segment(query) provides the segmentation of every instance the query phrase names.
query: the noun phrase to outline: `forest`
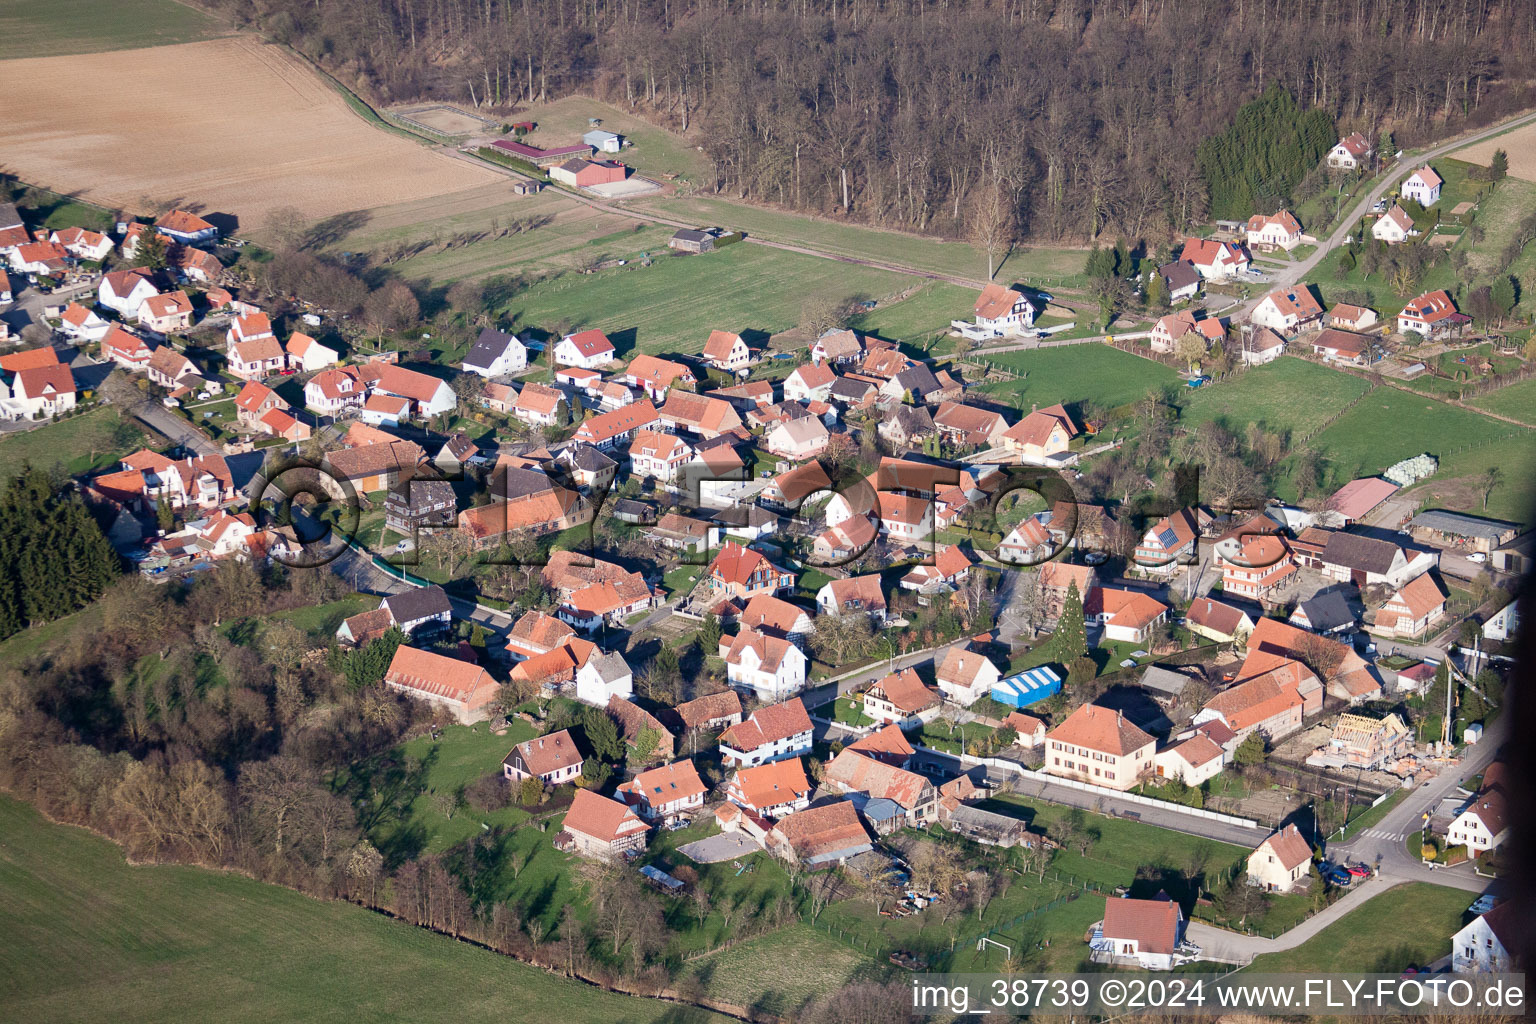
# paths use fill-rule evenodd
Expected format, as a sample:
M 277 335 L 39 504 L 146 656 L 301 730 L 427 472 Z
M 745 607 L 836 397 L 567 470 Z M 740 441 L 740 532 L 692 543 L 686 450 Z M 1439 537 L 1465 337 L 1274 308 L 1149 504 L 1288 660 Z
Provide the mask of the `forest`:
M 500 114 L 576 92 L 619 103 L 695 137 L 713 161 L 713 179 L 698 185 L 723 195 L 942 235 L 1091 240 L 1109 232 L 1143 238 L 1200 224 L 1223 204 L 1222 162 L 1196 149 L 1233 128 L 1238 107 L 1277 86 L 1345 131 L 1390 132 L 1395 146 L 1406 146 L 1487 122 L 1530 104 L 1536 7 L 1522 0 L 1321 0 L 1304 8 L 1275 0 L 1023 0 L 935 3 L 918 0 L 759 0 L 545 0 L 201 0 L 210 9 L 296 49 L 382 104 L 437 98 Z M 1283 202 L 1293 174 L 1257 183 L 1256 201 Z

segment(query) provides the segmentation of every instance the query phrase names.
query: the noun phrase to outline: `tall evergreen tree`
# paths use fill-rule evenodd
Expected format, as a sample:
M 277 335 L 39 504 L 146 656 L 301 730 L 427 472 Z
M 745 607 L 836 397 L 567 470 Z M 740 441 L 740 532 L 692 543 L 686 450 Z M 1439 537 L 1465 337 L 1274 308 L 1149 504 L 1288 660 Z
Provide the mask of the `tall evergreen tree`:
M 1216 218 L 1241 219 L 1256 213 L 1272 213 L 1287 202 L 1302 178 L 1318 164 L 1337 138 L 1332 116 L 1324 109 L 1302 111 L 1291 93 L 1277 84 L 1238 111 L 1233 124 L 1226 131 L 1202 141 L 1196 152 L 1197 163 L 1209 189 L 1211 214 Z
M 1071 581 L 1055 631 L 1055 641 L 1059 658 L 1064 663 L 1069 664 L 1076 659 L 1085 656 L 1088 650 L 1083 605 L 1075 581 Z
M 9 484 L 0 500 L 0 638 L 34 623 L 50 621 L 78 610 L 98 598 L 120 571 L 119 559 L 80 496 L 66 489 L 68 482 L 53 479 L 47 472 L 27 465 Z

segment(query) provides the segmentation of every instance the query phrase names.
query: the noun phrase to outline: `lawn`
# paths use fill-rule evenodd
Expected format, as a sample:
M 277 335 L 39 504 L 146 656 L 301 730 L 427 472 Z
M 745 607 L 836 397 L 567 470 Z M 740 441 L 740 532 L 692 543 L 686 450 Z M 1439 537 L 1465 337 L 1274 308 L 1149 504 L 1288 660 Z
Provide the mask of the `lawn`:
M 1481 397 L 1470 399 L 1470 404 L 1497 414 L 1515 419 L 1528 424 L 1536 425 L 1536 377 L 1506 386 Z
M 150 444 L 149 434 L 135 421 L 126 419 L 115 408 L 102 406 L 67 419 L 25 431 L 0 435 L 0 480 L 7 480 L 18 472 L 26 462 L 47 468 L 59 463 L 72 476 L 112 466 L 122 457 Z
M 883 303 L 874 310 L 855 318 L 853 326 L 865 333 L 900 343 L 913 354 L 937 354 L 950 348 L 943 336 L 952 320 L 971 318 L 976 295 L 973 290 L 945 282 L 934 281 L 923 285 L 907 297 L 889 304 Z
M 1536 432 L 1527 432 L 1519 436 L 1508 438 L 1441 459 L 1437 474 L 1406 492 L 1420 499 L 1426 507 L 1453 509 L 1516 522 L 1530 523 L 1536 511 L 1536 476 L 1529 467 L 1536 466 Z M 1482 500 L 1481 476 L 1491 467 L 1499 467 L 1503 478 L 1493 491 L 1485 509 Z
M 107 210 L 77 201 L 49 190 L 23 185 L 15 196 L 15 203 L 27 213 L 30 221 L 50 230 L 58 230 L 70 227 L 80 227 L 107 233 L 114 228 L 115 217 Z
M 97 0 L 0 0 L 0 59 L 53 56 L 159 46 L 211 38 L 228 34 L 227 28 L 201 12 L 170 0 L 114 0 L 106 5 Z
M 128 866 L 115 845 L 77 829 L 48 824 L 23 803 L 0 799 L 0 886 L 8 895 L 0 909 L 0 928 L 8 939 L 0 953 L 0 997 L 7 1019 L 20 1021 L 111 1020 L 125 1022 L 183 1020 L 238 1022 L 449 1019 L 466 1024 L 497 1024 L 514 1019 L 558 1019 L 569 1024 L 654 1021 L 683 1022 L 724 1021 L 711 1013 L 611 994 L 344 903 L 323 902 L 231 873 L 181 867 Z
M 1456 244 L 1467 248 L 1470 270 L 1482 274 L 1513 273 L 1520 279 L 1527 294 L 1536 286 L 1536 247 L 1527 245 L 1519 257 L 1507 267 L 1501 263 L 1503 250 L 1512 238 L 1523 215 L 1536 206 L 1536 183 L 1506 177 L 1481 203 L 1475 215 L 1475 221 L 1485 232 L 1482 243 L 1473 247 L 1464 239 Z
M 519 321 L 556 333 L 596 327 L 608 333 L 623 357 L 634 351 L 700 353 L 711 328 L 775 333 L 796 325 L 807 296 L 830 293 L 838 298 L 885 297 L 906 289 L 914 279 L 893 272 L 849 266 L 833 267 L 819 258 L 747 244 L 736 244 L 706 255 L 664 255 L 647 267 L 636 263 L 587 275 L 568 273 L 540 283 L 512 298 L 505 311 Z
M 873 724 L 873 720 L 864 712 L 862 700 L 852 697 L 839 697 L 835 702 L 835 708 L 833 720 L 840 724 L 857 728 Z
M 547 148 L 579 143 L 582 135 L 591 129 L 589 118 L 601 119 L 600 129 L 623 135 L 630 145 L 611 159 L 620 159 L 643 175 L 666 179 L 679 178 L 686 182 L 701 182 L 712 170 L 709 158 L 681 135 L 647 122 L 620 107 L 584 96 L 568 96 L 550 103 L 519 109 L 509 120 L 534 122 L 538 128 L 522 140 L 531 145 Z
M 1134 402 L 1160 386 L 1177 383 L 1179 375 L 1165 365 L 1101 344 L 1085 344 L 1023 352 L 1009 352 L 983 356 L 988 362 L 1024 375 L 1021 379 L 982 385 L 979 390 L 1001 403 L 1027 412 L 1032 404 L 1042 407 L 1060 402 L 1068 404 L 1090 400 L 1108 409 Z
M 1338 970 L 1339 965 L 1347 965 L 1351 970 L 1395 973 L 1410 965 L 1421 967 L 1449 952 L 1451 935 L 1462 926 L 1471 897 L 1462 890 L 1423 883 L 1407 883 L 1376 896 L 1295 949 L 1260 956 L 1247 968 L 1255 973 L 1271 973 Z
M 770 1013 L 785 1014 L 810 1000 L 857 981 L 884 979 L 894 971 L 836 938 L 803 923 L 797 923 L 689 963 L 687 972 L 714 996 L 736 1004 L 757 1007 Z
M 1444 459 L 1463 446 L 1496 438 L 1520 429 L 1468 410 L 1389 387 L 1381 387 L 1310 440 L 1313 448 L 1322 456 L 1329 473 L 1329 487 L 1339 487 L 1348 480 L 1380 471 L 1405 458 L 1427 452 Z
M 1214 419 L 1240 434 L 1250 422 L 1297 439 L 1322 426 L 1326 419 L 1370 387 L 1365 380 L 1297 358 L 1282 358 L 1271 363 L 1246 370 L 1231 379 L 1214 383 L 1189 393 L 1184 400 L 1180 419 L 1191 427 Z
M 358 593 L 326 604 L 303 607 L 273 614 L 270 618 L 274 620 L 286 620 L 304 632 L 313 640 L 329 641 L 344 620 L 365 611 L 379 607 L 380 598 L 375 595 Z
M 986 255 L 965 242 L 946 241 L 936 237 L 884 230 L 711 198 L 683 197 L 656 197 L 631 201 L 629 207 L 675 220 L 746 231 L 751 236 L 810 247 L 840 255 L 890 262 L 928 272 L 964 277 L 981 282 L 986 276 Z M 1017 251 L 997 270 L 996 280 L 1002 283 L 1020 282 L 1040 287 L 1057 288 L 1081 285 L 1086 252 L 1072 249 L 1035 248 Z

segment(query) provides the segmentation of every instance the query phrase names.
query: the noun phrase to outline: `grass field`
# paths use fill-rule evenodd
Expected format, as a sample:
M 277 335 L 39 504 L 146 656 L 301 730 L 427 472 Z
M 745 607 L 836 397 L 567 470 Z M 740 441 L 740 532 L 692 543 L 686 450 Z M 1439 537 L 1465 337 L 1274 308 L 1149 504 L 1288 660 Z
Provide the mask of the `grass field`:
M 452 193 L 502 179 L 494 171 L 451 158 L 366 126 L 327 82 L 284 50 L 249 37 L 231 37 L 172 46 L 112 51 L 91 58 L 91 73 L 82 76 L 77 58 L 58 56 L 0 61 L 0 95 L 7 96 L 7 170 L 26 180 L 106 206 L 143 212 L 167 201 L 204 213 L 238 218 L 240 232 L 260 232 L 269 210 L 292 206 L 314 220 L 378 205 Z M 175 119 L 178 129 L 171 139 L 146 147 L 137 126 L 145 116 Z M 85 148 L 63 144 L 72 138 L 90 138 Z M 208 88 L 188 91 L 187 81 L 208 82 Z
M 716 1015 L 604 992 L 346 904 L 321 902 L 233 874 L 178 867 L 129 867 L 115 846 L 83 831 L 49 824 L 23 803 L 0 799 L 0 886 L 8 896 L 0 907 L 0 927 L 9 938 L 0 951 L 0 1005 L 10 1021 L 110 1020 L 126 1022 L 180 1020 L 237 1022 L 449 1019 L 467 1024 L 555 1018 L 573 1024 L 724 1021 Z
M 1521 436 L 1503 440 L 1442 459 L 1436 475 L 1404 492 L 1419 497 L 1430 507 L 1453 509 L 1526 524 L 1536 523 L 1536 476 L 1530 469 L 1536 465 L 1536 432 L 1529 432 Z M 1500 468 L 1504 481 L 1491 493 L 1486 510 L 1483 505 L 1480 478 L 1493 465 Z
M 711 170 L 710 160 L 684 137 L 645 121 L 617 106 L 584 96 L 569 96 L 549 103 L 520 109 L 506 120 L 535 122 L 538 128 L 522 140 L 534 146 L 551 147 L 579 143 L 583 134 L 590 130 L 589 118 L 600 118 L 600 129 L 623 135 L 630 144 L 618 155 L 606 155 L 612 159 L 620 159 L 643 175 L 669 180 L 676 178 L 686 182 L 701 183 Z
M 636 264 L 585 275 L 570 273 L 540 283 L 513 298 L 506 309 L 521 322 L 555 332 L 593 327 L 605 330 L 623 356 L 631 351 L 694 353 L 701 351 L 711 329 L 776 333 L 797 324 L 806 297 L 826 293 L 841 298 L 889 296 L 910 287 L 913 278 L 882 270 L 849 266 L 836 267 L 819 258 L 739 243 L 706 255 L 661 257 L 648 267 Z
M 1295 949 L 1258 956 L 1247 969 L 1255 973 L 1275 973 L 1337 970 L 1344 964 L 1351 970 L 1395 973 L 1410 965 L 1421 967 L 1450 951 L 1450 936 L 1463 925 L 1471 896 L 1460 890 L 1423 883 L 1409 883 L 1376 896 Z
M 739 230 L 774 241 L 805 245 L 847 256 L 893 262 L 925 271 L 983 281 L 986 276 L 986 255 L 965 242 L 943 240 L 936 237 L 896 232 L 765 208 L 748 206 L 713 198 L 691 197 L 655 197 L 630 201 L 630 207 L 675 220 Z M 1057 287 L 1079 284 L 1086 254 L 1081 250 L 1037 248 L 1017 251 L 997 271 L 997 280 Z
M 951 350 L 949 339 L 940 336 L 947 332 L 951 320 L 971 317 L 976 296 L 976 291 L 945 282 L 934 281 L 923 285 L 899 301 L 881 305 L 871 312 L 856 317 L 853 324 L 856 329 L 884 339 L 898 342 L 908 351 L 914 354 L 930 353 L 938 356 Z
M 984 385 L 979 389 L 1001 403 L 1027 412 L 1031 404 L 1045 406 L 1059 402 L 1067 404 L 1089 400 L 1108 408 L 1136 401 L 1158 386 L 1176 383 L 1179 377 L 1173 370 L 1161 364 L 1101 344 L 1085 344 L 1025 352 L 992 354 L 982 358 L 1025 376 L 1021 379 Z
M 1321 454 L 1330 472 L 1330 483 L 1335 487 L 1356 477 L 1373 474 L 1405 458 L 1425 452 L 1444 458 L 1449 456 L 1452 449 L 1501 436 L 1519 428 L 1460 408 L 1389 387 L 1381 387 L 1313 438 L 1311 444 Z
M 1299 359 L 1282 358 L 1271 363 L 1249 369 L 1233 379 L 1210 385 L 1189 393 L 1183 404 L 1181 419 L 1191 426 L 1213 420 L 1222 422 L 1239 433 L 1252 421 L 1270 430 L 1285 432 L 1298 437 L 1320 427 L 1327 418 L 1369 388 L 1368 381 Z
M 0 60 L 24 57 L 42 57 L 150 47 L 200 40 L 228 34 L 228 28 L 192 8 L 169 0 L 114 0 L 106 5 L 97 0 L 0 0 Z
M 687 972 L 719 998 L 783 1015 L 814 998 L 856 981 L 885 979 L 892 971 L 850 946 L 806 924 L 795 924 L 692 962 Z
M 71 418 L 25 431 L 0 435 L 0 481 L 7 480 L 18 472 L 25 463 L 48 467 L 61 463 L 72 476 L 113 465 L 120 457 L 145 446 L 150 437 L 135 421 L 125 420 L 115 408 L 103 406 Z
M 1480 408 L 1536 426 L 1536 378 L 1531 378 L 1502 388 L 1482 397 L 1471 399 L 1470 403 Z

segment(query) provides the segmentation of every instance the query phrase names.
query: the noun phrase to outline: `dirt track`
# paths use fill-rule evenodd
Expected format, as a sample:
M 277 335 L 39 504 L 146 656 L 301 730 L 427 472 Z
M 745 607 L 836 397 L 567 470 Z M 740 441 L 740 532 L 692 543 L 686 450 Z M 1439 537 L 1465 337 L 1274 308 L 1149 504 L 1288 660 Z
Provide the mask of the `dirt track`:
M 242 231 L 260 229 L 268 210 L 293 205 L 311 218 L 456 192 L 500 180 L 497 174 L 372 127 L 352 112 L 334 90 L 280 49 L 244 36 L 205 42 L 89 55 L 0 61 L 0 89 L 7 128 L 3 158 L 5 169 L 25 180 L 108 206 L 145 214 L 162 202 L 239 217 Z

